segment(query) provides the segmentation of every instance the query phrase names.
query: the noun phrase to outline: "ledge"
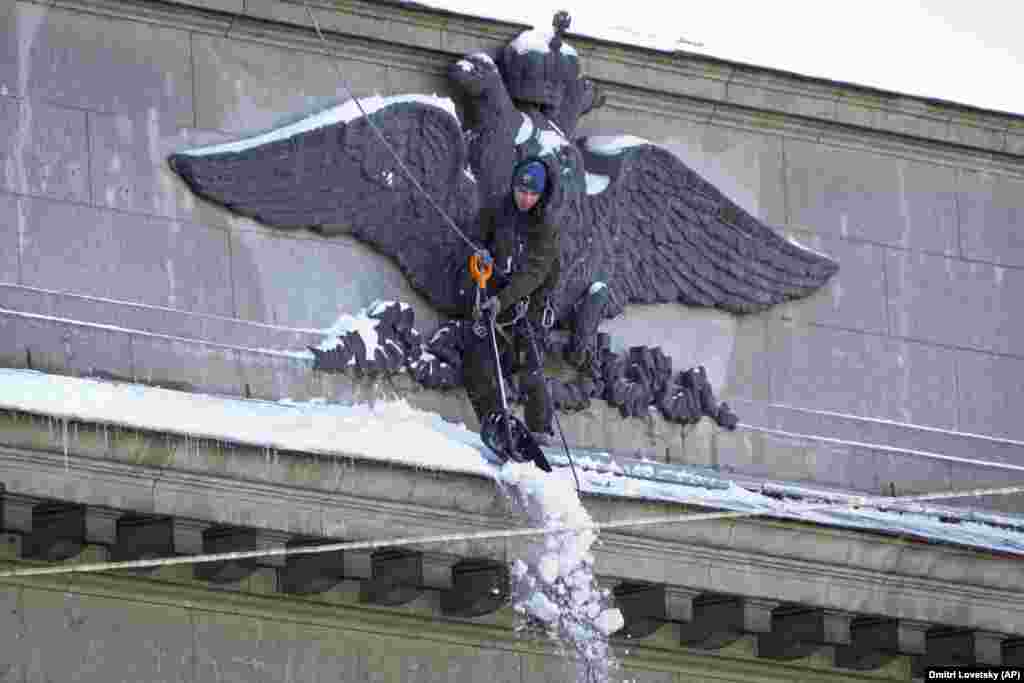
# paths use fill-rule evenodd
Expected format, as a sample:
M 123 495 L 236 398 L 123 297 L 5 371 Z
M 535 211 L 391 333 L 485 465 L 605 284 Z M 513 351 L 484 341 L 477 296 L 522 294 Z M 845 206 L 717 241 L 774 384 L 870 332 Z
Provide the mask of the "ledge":
M 3 421 L 0 475 L 8 493 L 124 511 L 178 517 L 211 524 L 250 527 L 302 537 L 361 539 L 381 539 L 509 528 L 509 508 L 492 482 L 478 474 L 432 470 L 340 454 L 328 456 L 206 441 L 172 434 L 82 423 L 62 424 L 44 417 L 7 413 Z M 987 552 L 780 519 L 759 518 L 644 527 L 602 533 L 603 542 L 596 554 L 596 571 L 625 581 L 662 583 L 706 592 L 743 595 L 892 618 L 1024 634 L 1024 572 L 1018 559 Z M 584 500 L 595 522 L 683 514 L 694 504 L 590 493 Z M 517 555 L 527 540 L 498 538 L 453 543 L 444 550 L 456 557 L 500 560 Z M 717 508 L 713 489 L 692 500 Z

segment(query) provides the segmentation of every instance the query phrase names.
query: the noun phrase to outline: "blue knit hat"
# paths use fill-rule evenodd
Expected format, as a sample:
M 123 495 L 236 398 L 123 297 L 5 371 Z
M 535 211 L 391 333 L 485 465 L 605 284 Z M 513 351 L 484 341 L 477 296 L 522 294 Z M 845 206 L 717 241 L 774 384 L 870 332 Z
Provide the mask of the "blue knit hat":
M 514 175 L 513 184 L 513 188 L 539 194 L 543 193 L 546 183 L 546 166 L 541 162 L 536 160 L 532 160 L 521 163 L 517 166 Z

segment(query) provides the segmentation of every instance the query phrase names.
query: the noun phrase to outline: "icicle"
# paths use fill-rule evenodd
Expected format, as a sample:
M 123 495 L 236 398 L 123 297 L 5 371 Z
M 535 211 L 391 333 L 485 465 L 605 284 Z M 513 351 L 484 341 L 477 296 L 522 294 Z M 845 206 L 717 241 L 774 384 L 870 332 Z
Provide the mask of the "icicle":
M 70 467 L 69 462 L 69 445 L 68 424 L 66 419 L 61 419 L 62 429 L 62 438 L 65 468 L 65 472 L 69 472 Z
M 334 490 L 340 489 L 341 483 L 343 476 L 341 465 L 338 459 L 333 459 L 334 479 Z

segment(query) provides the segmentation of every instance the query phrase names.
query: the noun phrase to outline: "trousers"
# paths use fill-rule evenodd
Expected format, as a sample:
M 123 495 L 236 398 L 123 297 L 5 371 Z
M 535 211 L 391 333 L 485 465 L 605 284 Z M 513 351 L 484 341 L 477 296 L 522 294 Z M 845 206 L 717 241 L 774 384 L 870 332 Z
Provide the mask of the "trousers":
M 514 325 L 507 339 L 498 331 L 497 338 L 502 371 L 506 378 L 517 374 L 519 387 L 525 398 L 524 415 L 527 428 L 533 432 L 551 433 L 552 408 L 543 373 L 546 336 L 541 325 L 525 316 Z M 486 416 L 500 409 L 501 405 L 496 366 L 489 329 L 487 334 L 482 338 L 470 333 L 471 340 L 467 343 L 463 358 L 464 383 L 471 403 L 478 418 L 482 423 Z

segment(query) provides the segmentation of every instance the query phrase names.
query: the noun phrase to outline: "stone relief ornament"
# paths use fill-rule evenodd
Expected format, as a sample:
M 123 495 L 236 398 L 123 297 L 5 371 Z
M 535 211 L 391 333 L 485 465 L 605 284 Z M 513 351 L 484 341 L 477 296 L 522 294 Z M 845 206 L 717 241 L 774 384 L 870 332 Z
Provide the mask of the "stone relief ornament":
M 238 213 L 279 229 L 312 229 L 325 235 L 350 234 L 394 259 L 415 289 L 443 314 L 465 315 L 471 283 L 465 268 L 472 250 L 414 185 L 370 126 L 369 117 L 424 190 L 472 240 L 479 243 L 478 211 L 498 204 L 508 192 L 516 162 L 537 157 L 547 165 L 550 189 L 545 199 L 549 216 L 561 229 L 561 277 L 552 301 L 558 327 L 572 332 L 568 349 L 595 381 L 613 357 L 630 362 L 600 346 L 596 329 L 601 320 L 619 315 L 626 305 L 678 302 L 746 315 L 815 292 L 839 269 L 837 263 L 782 236 L 734 203 L 669 151 L 632 135 L 575 137 L 580 118 L 605 102 L 594 82 L 581 76 L 579 54 L 563 37 L 570 24 L 568 13 L 557 13 L 551 30 L 527 30 L 496 54 L 472 53 L 452 64 L 447 75 L 462 99 L 465 128 L 448 98 L 417 95 L 361 98 L 362 111 L 351 101 L 263 135 L 175 154 L 168 162 L 196 194 Z M 433 378 L 436 387 L 459 383 L 457 370 L 447 379 Z M 606 386 L 579 390 L 592 396 L 611 394 Z M 697 390 L 693 401 L 707 403 L 710 390 Z M 679 375 L 678 383 L 700 384 L 700 377 Z M 658 403 L 651 380 L 646 404 Z M 419 352 L 413 351 L 409 363 L 420 363 Z M 458 332 L 457 321 L 443 329 Z M 617 405 L 628 403 L 619 390 Z

